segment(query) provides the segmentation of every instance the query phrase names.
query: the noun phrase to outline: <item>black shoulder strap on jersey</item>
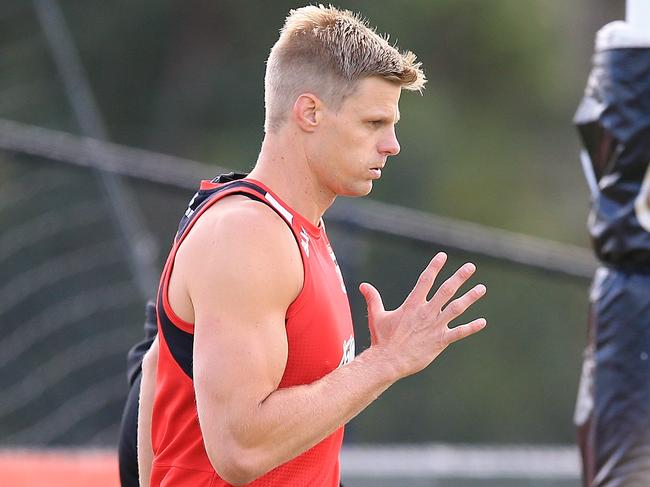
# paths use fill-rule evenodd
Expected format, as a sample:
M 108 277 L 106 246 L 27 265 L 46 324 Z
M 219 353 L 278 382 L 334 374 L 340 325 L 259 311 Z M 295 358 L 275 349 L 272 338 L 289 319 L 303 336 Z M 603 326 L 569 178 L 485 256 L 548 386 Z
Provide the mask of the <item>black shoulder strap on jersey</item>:
M 252 182 L 244 180 L 246 174 L 233 172 L 228 174 L 218 176 L 211 181 L 215 183 L 221 183 L 222 185 L 218 187 L 209 189 L 199 189 L 190 201 L 184 215 L 180 220 L 176 236 L 177 240 L 185 231 L 187 227 L 199 210 L 215 195 L 227 190 L 231 190 L 238 187 L 247 188 L 259 194 L 259 199 L 249 193 L 240 193 L 249 197 L 263 201 L 266 194 L 266 191 Z

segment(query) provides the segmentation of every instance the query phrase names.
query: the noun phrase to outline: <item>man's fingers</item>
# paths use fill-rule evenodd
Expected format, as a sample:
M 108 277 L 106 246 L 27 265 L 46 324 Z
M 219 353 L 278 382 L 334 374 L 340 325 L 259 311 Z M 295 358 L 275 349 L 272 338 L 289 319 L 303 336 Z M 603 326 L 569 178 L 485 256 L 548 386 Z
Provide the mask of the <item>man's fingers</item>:
M 446 339 L 449 344 L 453 343 L 469 336 L 481 330 L 485 327 L 487 323 L 484 318 L 479 318 L 469 323 L 462 325 L 457 326 L 451 329 L 449 329 L 446 335 Z
M 438 252 L 434 257 L 420 275 L 414 287 L 405 301 L 406 302 L 423 303 L 426 299 L 438 274 L 444 265 L 447 259 L 447 255 L 443 252 Z
M 486 287 L 482 284 L 480 284 L 475 286 L 467 292 L 447 305 L 442 312 L 440 316 L 447 323 L 458 317 L 486 293 Z
M 462 266 L 450 277 L 444 282 L 436 292 L 430 301 L 431 305 L 435 311 L 439 312 L 445 304 L 450 301 L 459 289 L 472 275 L 476 269 L 475 265 L 471 263 L 467 263 Z

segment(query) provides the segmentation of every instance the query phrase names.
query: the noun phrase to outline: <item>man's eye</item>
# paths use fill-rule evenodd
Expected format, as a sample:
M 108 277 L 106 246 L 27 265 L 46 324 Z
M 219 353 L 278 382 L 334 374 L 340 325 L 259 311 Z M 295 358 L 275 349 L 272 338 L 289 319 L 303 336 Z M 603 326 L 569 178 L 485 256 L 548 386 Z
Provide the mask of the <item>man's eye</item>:
M 378 127 L 384 124 L 382 120 L 373 120 L 369 122 L 372 126 Z

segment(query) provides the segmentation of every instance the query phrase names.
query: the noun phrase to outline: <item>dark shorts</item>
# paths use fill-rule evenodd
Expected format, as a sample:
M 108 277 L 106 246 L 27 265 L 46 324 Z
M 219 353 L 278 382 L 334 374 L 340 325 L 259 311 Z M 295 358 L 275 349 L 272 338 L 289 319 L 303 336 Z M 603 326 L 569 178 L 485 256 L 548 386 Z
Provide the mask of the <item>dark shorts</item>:
M 137 460 L 137 429 L 138 407 L 140 384 L 141 375 L 139 373 L 131 386 L 123 412 L 118 447 L 119 470 L 121 485 L 123 487 L 139 487 L 138 469 Z
M 584 486 L 611 487 L 650 486 L 650 274 L 630 272 L 602 267 L 595 275 L 590 294 L 589 343 L 585 351 L 581 381 L 576 405 L 575 418 L 583 464 Z

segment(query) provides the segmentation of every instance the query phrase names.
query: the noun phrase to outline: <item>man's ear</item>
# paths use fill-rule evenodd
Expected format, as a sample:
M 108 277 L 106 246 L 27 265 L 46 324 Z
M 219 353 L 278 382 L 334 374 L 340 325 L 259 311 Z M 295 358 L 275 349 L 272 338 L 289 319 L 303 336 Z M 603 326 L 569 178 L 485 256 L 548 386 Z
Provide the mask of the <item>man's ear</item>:
M 292 113 L 295 121 L 301 129 L 307 132 L 313 132 L 319 124 L 322 116 L 323 104 L 318 97 L 310 93 L 304 93 L 299 96 L 294 103 Z

